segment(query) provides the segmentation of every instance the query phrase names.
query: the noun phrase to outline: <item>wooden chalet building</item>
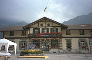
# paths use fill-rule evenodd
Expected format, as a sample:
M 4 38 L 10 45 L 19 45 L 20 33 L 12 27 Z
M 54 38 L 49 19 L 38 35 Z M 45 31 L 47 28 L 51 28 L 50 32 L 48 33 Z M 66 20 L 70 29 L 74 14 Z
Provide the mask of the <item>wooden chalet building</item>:
M 2 29 L 0 29 L 0 32 L 4 33 L 3 34 L 3 38 L 9 39 L 10 40 L 16 42 L 18 46 L 17 47 L 17 51 L 21 51 L 22 50 L 35 48 L 44 49 L 42 50 L 47 51 L 55 53 L 71 53 L 69 52 L 74 53 L 91 53 L 92 51 L 92 25 L 88 24 L 71 25 L 65 25 L 53 20 L 46 17 L 44 17 L 27 25 L 23 26 L 19 26 L 9 27 Z

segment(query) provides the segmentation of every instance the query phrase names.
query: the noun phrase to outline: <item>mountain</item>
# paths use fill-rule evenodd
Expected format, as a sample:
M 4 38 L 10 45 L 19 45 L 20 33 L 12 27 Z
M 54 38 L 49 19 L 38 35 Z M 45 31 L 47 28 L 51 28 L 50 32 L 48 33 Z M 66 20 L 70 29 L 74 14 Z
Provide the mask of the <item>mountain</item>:
M 20 26 L 28 24 L 26 22 L 13 19 L 10 19 L 0 18 L 0 28 L 11 26 Z
M 63 24 L 92 24 L 92 11 L 90 14 L 86 15 L 84 15 L 78 16 L 74 18 L 67 21 L 63 22 Z

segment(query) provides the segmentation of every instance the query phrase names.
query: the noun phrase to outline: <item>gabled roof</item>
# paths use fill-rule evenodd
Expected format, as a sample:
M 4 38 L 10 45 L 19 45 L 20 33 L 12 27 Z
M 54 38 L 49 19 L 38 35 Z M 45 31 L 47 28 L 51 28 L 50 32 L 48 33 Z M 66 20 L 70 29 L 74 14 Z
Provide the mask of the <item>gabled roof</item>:
M 24 27 L 24 28 L 28 28 L 32 25 L 38 22 L 52 22 L 58 24 L 63 27 L 67 28 L 67 25 L 62 24 L 54 20 L 50 19 L 46 17 L 42 17 L 44 18 L 41 18 L 25 26 Z
M 23 26 L 14 26 L 10 27 L 0 28 L 0 32 L 5 31 L 14 31 L 19 30 L 23 30 Z

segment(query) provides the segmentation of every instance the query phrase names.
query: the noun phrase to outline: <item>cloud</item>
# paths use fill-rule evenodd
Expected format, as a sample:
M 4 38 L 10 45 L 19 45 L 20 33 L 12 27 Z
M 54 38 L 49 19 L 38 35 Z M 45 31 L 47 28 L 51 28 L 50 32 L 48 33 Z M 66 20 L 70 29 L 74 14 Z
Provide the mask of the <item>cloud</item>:
M 50 3 L 49 3 L 46 15 L 49 16 L 54 19 L 57 20 L 57 21 L 63 23 L 61 22 L 66 21 L 80 15 L 88 14 L 88 13 L 92 12 L 92 0 L 65 0 L 67 1 L 63 0 L 50 0 Z M 51 15 L 53 16 L 50 16 Z
M 72 16 L 73 14 L 71 11 L 67 13 L 67 9 L 69 11 L 67 7 L 62 5 L 63 4 L 59 4 L 54 1 L 56 0 L 50 0 L 49 4 L 47 6 L 46 12 L 43 12 L 43 11 L 38 14 L 38 18 L 45 17 L 43 16 L 59 21 L 57 22 L 62 22 L 68 19 L 74 17 Z
M 62 23 L 62 22 L 70 19 L 79 15 L 87 14 L 91 12 L 92 12 L 92 0 L 0 0 L 0 10 L 1 8 L 0 13 L 0 17 L 2 17 L 6 18 L 6 17 L 14 19 L 23 20 L 29 22 L 31 22 L 38 19 L 43 17 L 44 16 L 45 16 L 54 20 L 58 20 L 57 21 Z M 44 9 L 46 6 L 47 4 L 47 9 L 45 13 L 44 14 Z

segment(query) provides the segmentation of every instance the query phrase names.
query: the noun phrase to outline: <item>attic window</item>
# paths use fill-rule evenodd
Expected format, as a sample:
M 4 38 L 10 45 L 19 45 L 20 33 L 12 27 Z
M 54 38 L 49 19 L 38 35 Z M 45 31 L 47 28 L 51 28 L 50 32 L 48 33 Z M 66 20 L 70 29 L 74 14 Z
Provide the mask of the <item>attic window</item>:
M 47 26 L 50 26 L 50 24 L 47 24 Z
M 40 24 L 40 26 L 43 26 L 43 24 Z

